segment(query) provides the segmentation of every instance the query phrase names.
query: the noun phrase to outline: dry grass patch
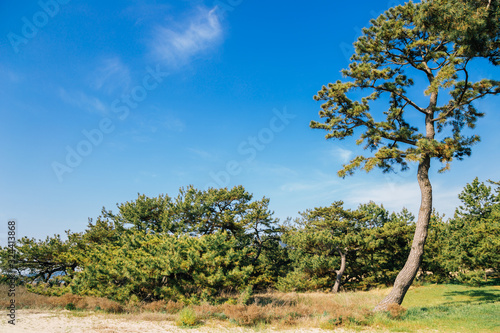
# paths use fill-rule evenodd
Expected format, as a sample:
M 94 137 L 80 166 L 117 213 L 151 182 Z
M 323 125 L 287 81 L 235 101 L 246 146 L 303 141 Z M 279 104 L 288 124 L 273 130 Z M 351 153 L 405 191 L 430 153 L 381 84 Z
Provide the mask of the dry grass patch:
M 380 297 L 374 297 L 372 301 L 367 301 L 366 297 L 352 297 L 355 293 L 343 294 L 305 293 L 291 293 L 269 292 L 254 295 L 249 301 L 249 305 L 234 304 L 225 304 L 221 306 L 221 310 L 233 324 L 245 326 L 253 326 L 271 324 L 277 324 L 281 327 L 312 327 L 325 326 L 324 322 L 328 323 L 325 328 L 341 325 L 363 325 L 367 323 L 371 313 L 370 309 L 376 304 Z
M 236 304 L 229 302 L 219 305 L 204 303 L 197 305 L 190 305 L 191 312 L 180 314 L 187 306 L 181 302 L 167 301 L 162 300 L 149 303 L 132 303 L 124 305 L 105 298 L 91 297 L 84 297 L 71 294 L 66 294 L 58 297 L 37 295 L 29 292 L 23 287 L 18 287 L 16 295 L 16 302 L 23 307 L 46 309 L 62 308 L 70 310 L 102 310 L 110 313 L 114 313 L 126 320 L 143 320 L 148 321 L 177 320 L 182 316 L 186 317 L 181 325 L 188 326 L 189 317 L 195 318 L 196 326 L 200 323 L 216 322 L 221 323 L 225 322 L 243 326 L 255 326 L 278 325 L 282 327 L 323 327 L 328 328 L 341 325 L 363 325 L 371 315 L 370 311 L 382 297 L 376 292 L 364 292 L 335 294 L 318 292 L 310 293 L 295 293 L 267 292 L 257 293 L 248 297 L 246 304 Z M 3 304 L 7 304 L 8 300 L 4 299 L 7 293 L 3 292 L 0 300 Z
M 124 311 L 123 307 L 120 303 L 110 300 L 106 298 L 86 296 L 81 296 L 70 294 L 66 294 L 61 296 L 52 296 L 48 297 L 47 302 L 51 308 L 57 307 L 61 307 L 70 310 L 102 310 L 108 312 L 116 313 L 120 313 Z
M 15 295 L 16 302 L 17 308 L 52 308 L 49 301 L 49 297 L 32 293 L 27 290 L 24 286 L 16 286 Z M 10 297 L 8 297 L 8 293 L 9 287 L 4 284 L 0 284 L 0 307 L 7 307 L 10 303 Z
M 259 323 L 270 323 L 273 316 L 273 314 L 269 306 L 264 306 L 264 307 L 253 304 L 249 305 L 235 305 L 225 304 L 223 307 L 223 311 L 226 316 L 233 322 L 238 325 L 247 326 L 251 326 L 255 325 Z
M 16 303 L 18 308 L 48 309 L 63 308 L 70 310 L 101 310 L 114 313 L 120 313 L 124 311 L 123 306 L 119 303 L 106 298 L 86 296 L 83 297 L 71 294 L 67 294 L 60 296 L 49 296 L 41 295 L 29 292 L 24 286 L 17 286 L 15 294 Z M 5 285 L 0 285 L 0 306 L 8 306 L 10 299 L 7 294 L 8 287 Z
M 175 317 L 172 315 L 162 313 L 144 312 L 144 313 L 136 314 L 132 314 L 132 315 L 128 314 L 124 317 L 131 317 L 133 321 L 149 321 L 158 322 L 168 320 L 173 320 Z
M 407 310 L 401 306 L 395 303 L 392 303 L 387 307 L 388 315 L 391 319 L 397 319 L 395 320 L 401 319 L 401 318 L 405 313 Z

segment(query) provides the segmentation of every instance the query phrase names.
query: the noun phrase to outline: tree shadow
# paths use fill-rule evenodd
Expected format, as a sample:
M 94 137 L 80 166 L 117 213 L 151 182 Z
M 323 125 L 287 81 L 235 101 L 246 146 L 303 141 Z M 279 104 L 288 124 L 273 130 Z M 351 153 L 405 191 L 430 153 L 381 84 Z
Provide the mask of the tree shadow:
M 272 304 L 276 306 L 292 306 L 297 304 L 297 300 L 285 300 L 278 297 L 268 296 L 262 296 L 256 295 L 251 298 L 249 303 L 251 304 L 255 304 L 261 306 L 265 306 L 269 304 Z
M 452 301 L 444 304 L 460 304 L 483 303 L 487 303 L 500 301 L 500 290 L 483 290 L 473 289 L 475 290 L 454 291 L 446 292 L 443 296 L 466 296 L 471 299 L 464 301 Z

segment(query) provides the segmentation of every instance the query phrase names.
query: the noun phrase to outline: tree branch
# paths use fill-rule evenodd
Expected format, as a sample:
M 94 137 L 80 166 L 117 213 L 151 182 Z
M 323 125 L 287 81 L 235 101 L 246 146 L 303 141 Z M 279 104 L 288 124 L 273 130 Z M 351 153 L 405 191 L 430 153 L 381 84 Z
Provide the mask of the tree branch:
M 458 102 L 454 106 L 450 106 L 450 108 L 442 115 L 438 117 L 431 120 L 431 122 L 435 122 L 444 119 L 448 117 L 456 107 L 460 107 L 461 103 L 466 91 L 467 91 L 468 83 L 469 76 L 467 71 L 466 66 L 470 59 L 467 59 L 462 69 L 460 69 L 464 71 L 466 77 L 465 78 L 465 83 L 460 96 L 459 95 Z
M 396 91 L 385 88 L 381 86 L 377 86 L 371 85 L 372 86 L 367 86 L 377 90 L 379 90 L 396 94 L 396 95 L 404 100 L 413 107 L 420 112 L 424 114 L 427 114 L 426 110 L 420 107 L 414 102 L 410 99 L 404 95 Z

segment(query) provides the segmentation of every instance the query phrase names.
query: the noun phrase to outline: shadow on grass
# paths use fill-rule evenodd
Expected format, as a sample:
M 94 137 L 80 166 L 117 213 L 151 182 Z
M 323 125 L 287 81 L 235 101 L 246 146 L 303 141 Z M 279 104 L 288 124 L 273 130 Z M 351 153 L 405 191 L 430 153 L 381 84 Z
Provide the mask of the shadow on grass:
M 269 304 L 272 304 L 276 306 L 293 306 L 297 304 L 297 300 L 284 300 L 278 297 L 268 296 L 255 296 L 250 298 L 249 304 L 255 304 L 261 306 L 265 306 Z
M 454 304 L 458 304 L 485 303 L 500 301 L 500 290 L 496 291 L 497 290 L 483 290 L 473 289 L 475 290 L 454 291 L 446 292 L 443 296 L 466 296 L 471 298 L 470 300 L 462 301 L 453 301 L 445 303 L 450 305 Z

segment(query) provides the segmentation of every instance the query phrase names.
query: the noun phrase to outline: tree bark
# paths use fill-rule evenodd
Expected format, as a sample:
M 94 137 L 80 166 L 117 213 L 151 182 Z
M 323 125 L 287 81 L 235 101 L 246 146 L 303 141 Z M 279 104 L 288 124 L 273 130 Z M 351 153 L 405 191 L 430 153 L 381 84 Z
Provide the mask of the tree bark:
M 416 275 L 422 261 L 425 241 L 428 233 L 428 227 L 432 209 L 432 187 L 428 176 L 428 172 L 430 165 L 430 157 L 425 157 L 423 161 L 419 164 L 418 171 L 418 181 L 421 192 L 421 203 L 415 232 L 410 253 L 406 262 L 403 268 L 398 275 L 395 281 L 394 286 L 390 293 L 375 307 L 375 311 L 382 311 L 387 310 L 388 305 L 395 303 L 401 305 L 405 295 Z
M 422 260 L 425 242 L 428 234 L 428 227 L 432 211 L 432 187 L 429 178 L 429 173 L 431 157 L 428 153 L 423 152 L 418 168 L 417 174 L 417 178 L 421 193 L 421 202 L 417 222 L 410 253 L 404 266 L 396 278 L 393 288 L 387 296 L 375 307 L 374 311 L 385 311 L 390 304 L 401 304 L 418 271 Z M 431 92 L 429 104 L 425 111 L 425 136 L 429 141 L 434 140 L 435 136 L 434 117 L 434 110 L 437 104 L 438 92 Z M 434 74 L 425 61 L 422 62 L 430 85 L 435 80 Z
M 340 268 L 337 272 L 336 280 L 334 285 L 331 292 L 338 293 L 341 285 L 341 279 L 346 267 L 346 254 L 340 249 L 338 249 L 338 251 L 341 257 L 341 264 Z

